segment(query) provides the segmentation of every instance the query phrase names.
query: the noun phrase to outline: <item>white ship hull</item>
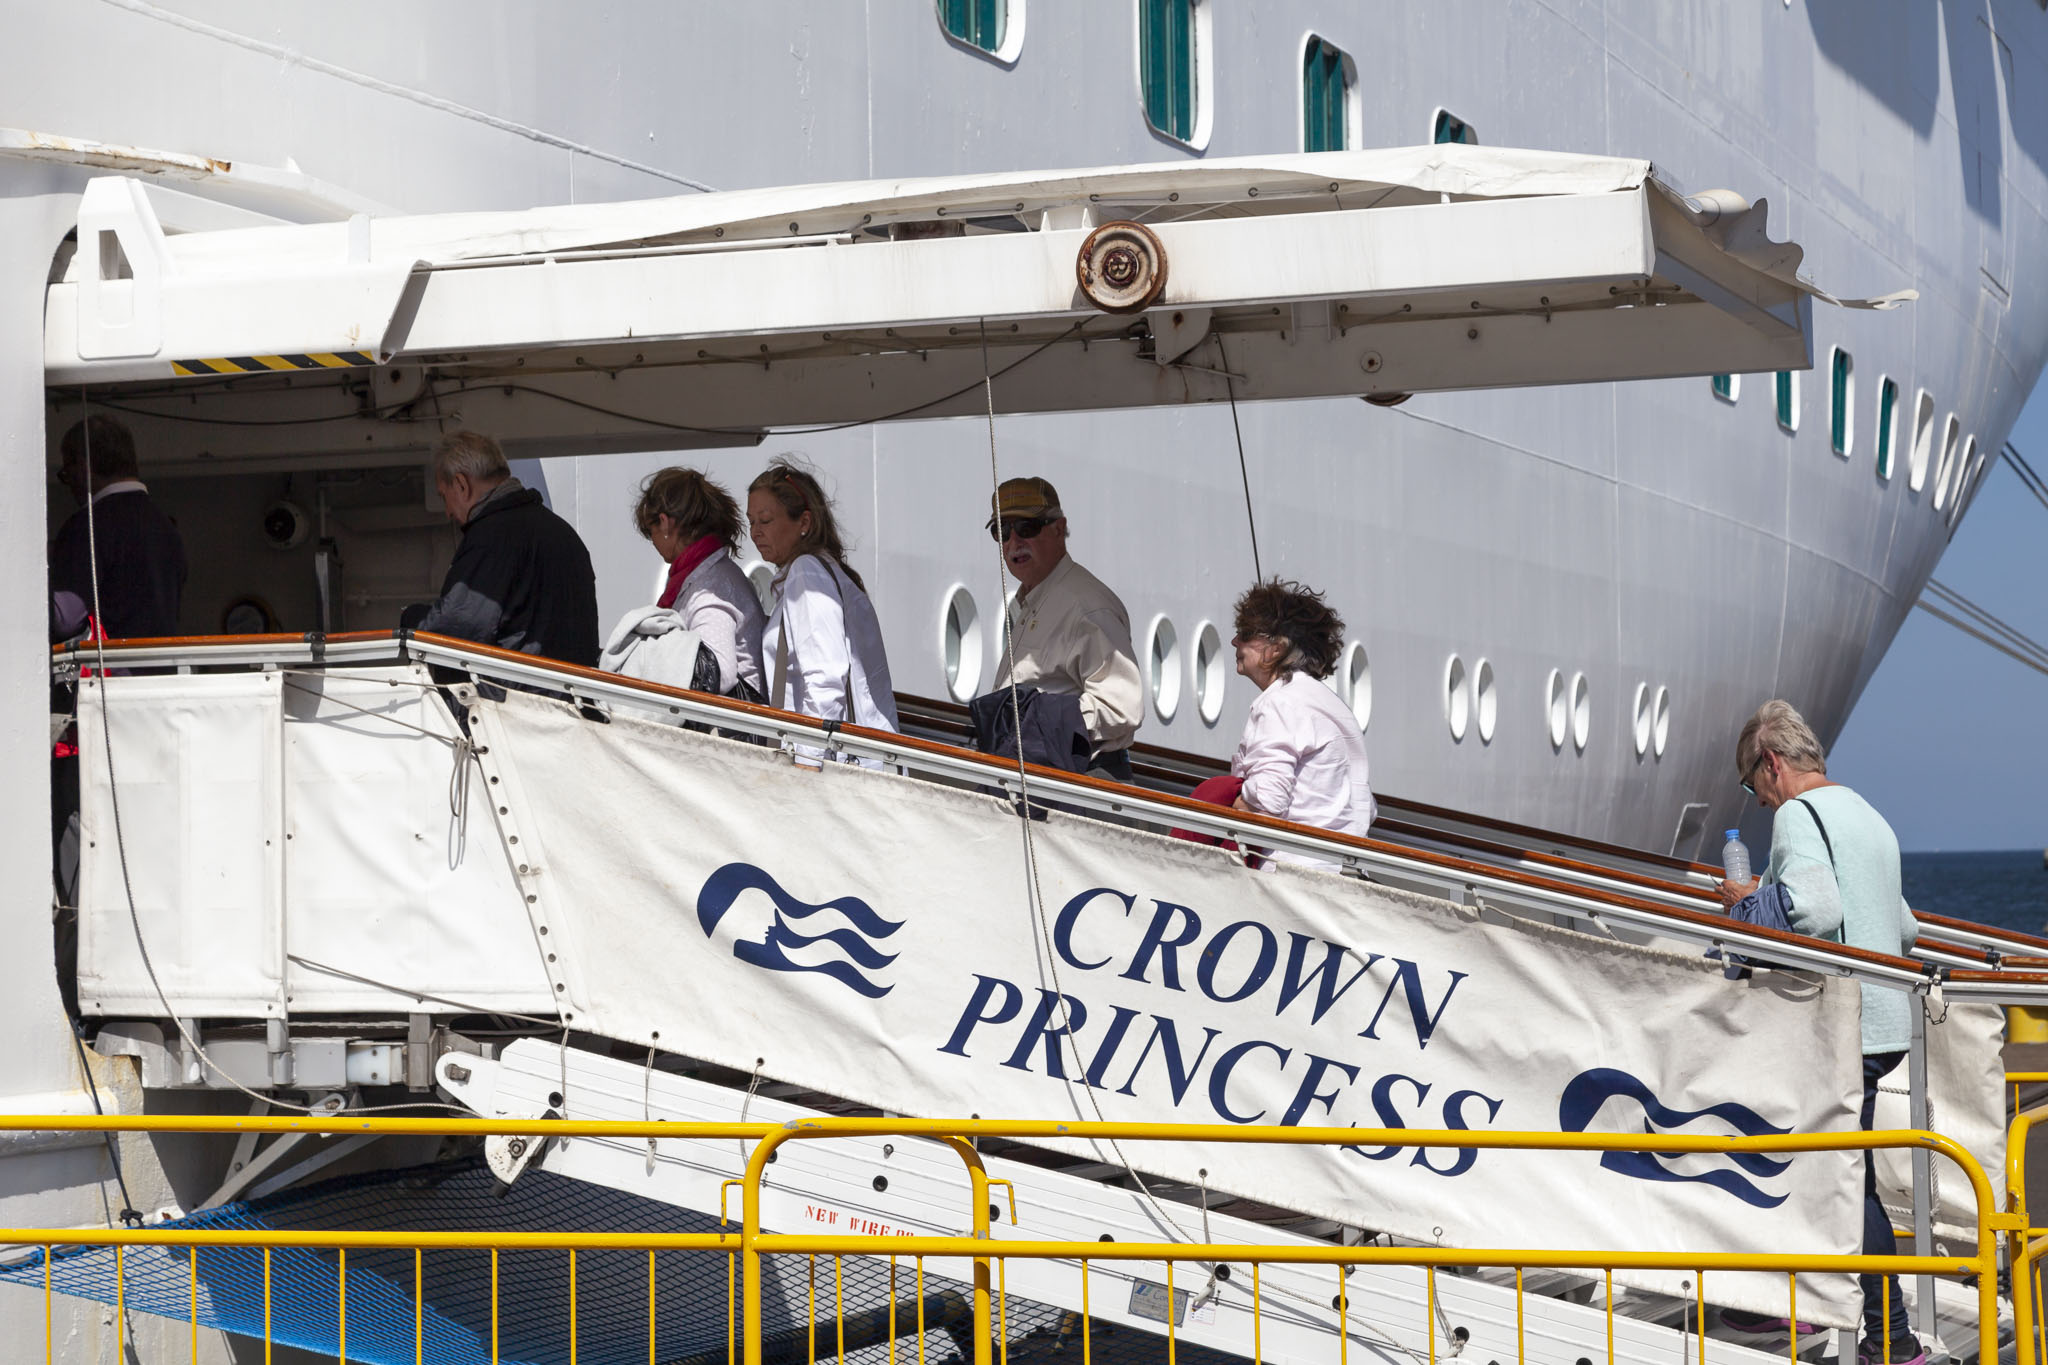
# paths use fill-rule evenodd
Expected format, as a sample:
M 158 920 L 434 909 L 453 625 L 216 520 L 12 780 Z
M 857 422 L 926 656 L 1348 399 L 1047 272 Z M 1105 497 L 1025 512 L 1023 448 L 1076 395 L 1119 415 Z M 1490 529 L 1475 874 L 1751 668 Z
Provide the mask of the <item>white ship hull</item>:
M 2021 0 L 1901 6 L 1878 21 L 1862 5 L 1410 6 L 1385 14 L 1300 0 L 1214 7 L 1208 153 L 1297 149 L 1301 37 L 1312 30 L 1362 58 L 1358 142 L 1410 144 L 1448 107 L 1490 142 L 1645 156 L 1687 188 L 1776 186 L 1772 207 L 1836 288 L 1865 295 L 1914 286 L 1921 299 L 1900 313 L 1825 312 L 1792 434 L 1778 426 L 1769 375 L 1748 376 L 1732 406 L 1698 380 L 1416 398 L 1397 410 L 1332 399 L 1240 411 L 1262 567 L 1325 588 L 1369 658 L 1374 785 L 1402 796 L 1662 852 L 1696 853 L 1702 833 L 1747 819 L 1728 764 L 1734 729 L 1765 696 L 1788 696 L 1833 739 L 1925 581 L 2042 368 L 2048 324 L 2023 272 L 2043 255 L 2042 118 L 2015 93 L 2040 86 L 2048 40 L 2038 8 Z M 977 57 L 944 37 L 928 4 L 657 7 L 565 21 L 548 8 L 291 12 L 112 0 L 13 14 L 0 68 L 13 127 L 228 160 L 253 184 L 228 196 L 268 214 L 311 220 L 378 205 L 425 211 L 635 198 L 684 190 L 1052 165 L 1152 161 L 1180 153 L 1145 126 L 1133 72 L 1134 26 L 1126 7 L 1037 0 L 1014 64 Z M 90 1104 L 50 963 L 43 630 L 44 538 L 70 506 L 51 482 L 42 361 L 42 293 L 94 159 L 14 136 L 0 150 L 0 389 L 7 667 L 0 744 L 16 774 L 5 828 L 13 951 L 0 972 L 12 1028 L 4 1088 L 25 1104 Z M 1191 644 L 1252 576 L 1230 412 L 1210 408 L 1005 419 L 996 428 L 1002 470 L 1045 474 L 1066 494 L 1078 556 L 1123 595 L 1141 637 L 1162 616 L 1181 640 L 1179 706 L 1149 715 L 1140 740 L 1217 754 L 1233 746 L 1251 691 L 1233 678 L 1212 724 L 1195 702 Z M 944 697 L 943 612 L 956 583 L 992 613 L 995 569 L 980 527 L 989 483 L 985 428 L 965 419 L 787 439 L 829 473 L 883 618 L 899 687 Z M 314 602 L 308 552 L 272 553 L 254 529 L 284 479 L 159 480 L 194 552 L 185 627 L 209 633 L 236 598 L 262 595 L 288 629 L 307 626 Z M 349 580 L 348 626 L 379 626 L 434 589 L 450 546 L 415 484 L 379 490 L 331 493 L 400 509 L 336 528 L 347 561 L 380 568 Z M 547 489 L 592 544 L 607 618 L 645 599 L 657 565 L 627 526 L 632 489 L 656 460 L 631 455 L 550 464 Z M 111 1189 L 99 1154 L 83 1148 L 11 1158 L 0 1193 L 16 1223 L 99 1222 Z M 1471 690 L 1485 662 L 1494 680 L 1492 738 L 1452 738 L 1447 691 L 1454 656 Z M 1853 441 L 1846 458 L 1830 451 L 1829 351 L 1854 355 Z M 138 1143 L 127 1169 L 136 1204 L 163 1203 L 188 1172 L 155 1173 Z M 1552 743 L 1551 674 L 1587 682 L 1583 745 L 1574 714 Z M 1877 393 L 1887 375 L 1900 386 L 1889 478 L 1877 472 Z M 1638 750 L 1637 689 L 1669 691 L 1668 732 Z M 767 450 L 693 454 L 732 486 L 745 483 Z M 80 1360 L 112 1326 L 88 1315 L 73 1328 Z M 228 211 L 192 203 L 190 225 L 219 224 Z M 1932 407 L 1923 455 L 1914 428 L 1922 391 Z

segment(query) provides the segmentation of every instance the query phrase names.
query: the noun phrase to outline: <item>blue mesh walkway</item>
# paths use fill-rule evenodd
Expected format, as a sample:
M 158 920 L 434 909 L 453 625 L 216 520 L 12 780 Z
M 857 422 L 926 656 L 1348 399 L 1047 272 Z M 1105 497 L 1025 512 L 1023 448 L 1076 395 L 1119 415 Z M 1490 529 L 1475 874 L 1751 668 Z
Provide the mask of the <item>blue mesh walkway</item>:
M 709 1232 L 719 1227 L 713 1217 L 533 1169 L 505 1188 L 477 1158 L 338 1179 L 262 1199 L 208 1209 L 161 1227 L 203 1230 L 467 1230 Z M 914 1272 L 907 1260 L 895 1268 L 898 1337 L 891 1343 L 887 1314 L 891 1271 L 887 1261 L 847 1257 L 843 1263 L 848 1365 L 945 1364 L 969 1355 L 966 1285 L 927 1275 L 925 1340 L 917 1341 Z M 570 1358 L 569 1253 L 555 1249 L 499 1252 L 498 1359 L 509 1365 L 566 1365 Z M 588 1365 L 638 1365 L 649 1360 L 646 1252 L 584 1249 L 576 1256 L 577 1360 Z M 719 1252 L 663 1251 L 656 1256 L 656 1360 L 674 1365 L 725 1365 L 728 1339 L 728 1255 Z M 415 1360 L 414 1258 L 411 1249 L 352 1250 L 347 1257 L 347 1359 L 372 1365 L 404 1365 Z M 449 1365 L 486 1365 L 491 1359 L 490 1252 L 482 1250 L 428 1250 L 422 1258 L 424 1359 Z M 271 1254 L 270 1334 L 276 1342 L 332 1355 L 339 1349 L 339 1273 L 334 1250 L 276 1249 Z M 263 1251 L 255 1248 L 208 1248 L 198 1252 L 197 1317 L 200 1325 L 255 1337 L 264 1335 Z M 774 1257 L 763 1267 L 764 1355 L 769 1362 L 797 1365 L 810 1359 L 808 1257 Z M 192 1249 L 130 1246 L 123 1253 L 124 1299 L 129 1309 L 186 1321 L 192 1314 Z M 1010 1361 L 1079 1354 L 1078 1316 L 1044 1304 L 1012 1298 L 1006 1311 Z M 51 1283 L 59 1293 L 111 1304 L 115 1301 L 116 1255 L 114 1247 L 58 1247 L 50 1264 Z M 1092 1357 L 1102 1365 L 1135 1365 L 1165 1358 L 1164 1338 L 1097 1322 Z M 833 1262 L 816 1259 L 816 1359 L 837 1360 Z M 0 1282 L 41 1293 L 45 1257 L 40 1248 L 0 1268 Z M 1182 1344 L 1178 1358 L 1186 1365 L 1228 1359 Z

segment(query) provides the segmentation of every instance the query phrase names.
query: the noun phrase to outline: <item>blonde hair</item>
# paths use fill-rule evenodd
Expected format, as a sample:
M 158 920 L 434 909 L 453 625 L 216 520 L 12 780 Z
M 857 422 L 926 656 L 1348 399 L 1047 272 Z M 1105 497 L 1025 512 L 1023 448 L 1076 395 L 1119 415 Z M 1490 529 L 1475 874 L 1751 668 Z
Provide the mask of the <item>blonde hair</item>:
M 773 495 L 791 519 L 800 520 L 805 512 L 811 513 L 812 530 L 800 543 L 801 550 L 822 552 L 839 565 L 853 583 L 864 590 L 863 581 L 847 562 L 845 549 L 830 502 L 816 477 L 797 463 L 792 456 L 778 456 L 749 484 L 748 492 L 765 491 Z
M 706 535 L 714 535 L 729 549 L 736 549 L 742 526 L 742 517 L 736 501 L 726 489 L 695 468 L 669 466 L 645 479 L 633 517 L 640 534 L 651 539 L 658 518 L 664 514 L 672 518 L 684 546 Z
M 1795 770 L 1825 774 L 1827 770 L 1825 750 L 1815 733 L 1797 710 L 1787 701 L 1773 699 L 1761 705 L 1743 728 L 1738 739 L 1736 758 L 1738 771 L 1746 775 L 1766 750 L 1775 753 Z
M 459 474 L 478 484 L 493 483 L 509 476 L 509 466 L 498 442 L 490 436 L 470 430 L 459 430 L 444 436 L 434 449 L 432 467 L 435 484 L 447 483 Z

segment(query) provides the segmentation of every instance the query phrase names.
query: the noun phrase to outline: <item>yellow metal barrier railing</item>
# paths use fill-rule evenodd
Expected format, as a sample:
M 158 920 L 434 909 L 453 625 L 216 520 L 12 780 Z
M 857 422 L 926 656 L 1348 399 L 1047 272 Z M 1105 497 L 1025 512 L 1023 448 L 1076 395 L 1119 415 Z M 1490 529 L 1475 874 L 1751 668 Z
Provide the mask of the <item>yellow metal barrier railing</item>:
M 338 1355 L 347 1360 L 349 1251 L 394 1248 L 411 1251 L 416 1361 L 426 1359 L 423 1264 L 427 1252 L 468 1249 L 490 1251 L 490 1359 L 499 1359 L 499 1255 L 504 1251 L 560 1250 L 568 1255 L 567 1358 L 578 1359 L 577 1252 L 628 1249 L 646 1253 L 648 1360 L 660 1362 L 655 1299 L 657 1254 L 694 1253 L 726 1257 L 727 1308 L 724 1360 L 728 1365 L 764 1365 L 763 1257 L 808 1256 L 807 1360 L 818 1360 L 818 1256 L 833 1257 L 834 1355 L 887 1341 L 895 1365 L 898 1320 L 897 1261 L 912 1262 L 919 1364 L 924 1365 L 924 1334 L 936 1326 L 966 1337 L 973 1365 L 1008 1365 L 1008 1263 L 1013 1260 L 1074 1262 L 1079 1266 L 1081 1365 L 1094 1365 L 1089 1277 L 1091 1262 L 1161 1262 L 1167 1267 L 1165 1330 L 1168 1365 L 1175 1363 L 1179 1316 L 1173 1269 L 1183 1263 L 1251 1269 L 1251 1357 L 1263 1361 L 1264 1265 L 1325 1265 L 1336 1274 L 1336 1363 L 1348 1365 L 1351 1311 L 1346 1278 L 1359 1266 L 1409 1266 L 1429 1270 L 1428 1359 L 1436 1365 L 1437 1269 L 1484 1268 L 1515 1271 L 1517 1362 L 1526 1361 L 1522 1274 L 1531 1268 L 1600 1272 L 1605 1276 L 1607 1360 L 1615 1362 L 1613 1274 L 1618 1270 L 1679 1270 L 1693 1275 L 1700 1362 L 1707 1358 L 1706 1273 L 1773 1272 L 1788 1276 L 1793 1361 L 1798 1356 L 1797 1274 L 1935 1275 L 1975 1280 L 1981 1362 L 1997 1360 L 1998 1231 L 2012 1232 L 2016 1318 L 2023 1365 L 2048 1365 L 2048 1339 L 2036 1355 L 2041 1279 L 2036 1257 L 2048 1258 L 2048 1236 L 2032 1237 L 2024 1210 L 2024 1142 L 2028 1126 L 2046 1106 L 2016 1120 L 2007 1162 L 2013 1209 L 1997 1211 L 1990 1182 L 1973 1156 L 1949 1138 L 1923 1131 L 1819 1133 L 1767 1137 L 1246 1127 L 1219 1125 L 823 1118 L 784 1125 L 609 1122 L 566 1120 L 137 1116 L 0 1116 L 0 1131 L 478 1135 L 519 1135 L 628 1140 L 753 1139 L 741 1185 L 741 1226 L 716 1233 L 465 1231 L 302 1231 L 156 1228 L 0 1229 L 0 1244 L 43 1248 L 46 1354 L 51 1350 L 51 1257 L 57 1247 L 114 1246 L 116 1258 L 116 1323 L 122 1322 L 123 1260 L 130 1247 L 179 1247 L 190 1251 L 192 1343 L 197 1360 L 200 1257 L 210 1248 L 262 1248 L 264 1336 L 270 1338 L 272 1252 L 285 1248 L 336 1252 Z M 1964 1172 L 1975 1198 L 1977 1238 L 1972 1256 L 1860 1255 L 1164 1242 L 1082 1242 L 993 1239 L 989 1179 L 974 1141 L 995 1138 L 1336 1146 L 1393 1142 L 1414 1147 L 1542 1151 L 1784 1154 L 1902 1148 L 1941 1153 Z M 971 1231 L 961 1236 L 767 1233 L 761 1226 L 761 1187 L 769 1161 L 789 1142 L 882 1136 L 931 1138 L 958 1154 L 969 1178 Z M 848 1323 L 843 1260 L 849 1255 L 888 1263 L 888 1304 Z M 968 1304 L 925 1292 L 926 1260 L 961 1260 L 973 1266 Z M 715 1365 L 718 1356 L 699 1354 L 688 1365 Z
M 2048 1325 L 2044 1325 L 2042 1260 L 2048 1259 L 2048 1230 L 2032 1226 L 2027 1200 L 2026 1150 L 2033 1125 L 2048 1117 L 2048 1103 L 2016 1114 L 2008 1131 L 2006 1147 L 2006 1177 L 2008 1208 L 2008 1259 L 2013 1295 L 2018 1365 L 2040 1365 L 2048 1360 Z M 2019 1083 L 2048 1080 L 2048 1073 L 2007 1073 L 2007 1080 L 2014 1085 L 2016 1103 Z

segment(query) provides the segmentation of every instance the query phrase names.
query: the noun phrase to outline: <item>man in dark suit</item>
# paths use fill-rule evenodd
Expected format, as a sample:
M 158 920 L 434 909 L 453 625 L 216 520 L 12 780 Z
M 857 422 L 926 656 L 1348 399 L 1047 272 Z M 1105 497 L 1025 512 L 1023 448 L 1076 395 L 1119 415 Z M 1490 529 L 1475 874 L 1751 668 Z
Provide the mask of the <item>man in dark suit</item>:
M 439 598 L 431 606 L 408 608 L 403 623 L 414 628 L 586 666 L 597 665 L 600 646 L 593 570 L 587 549 L 573 527 L 546 507 L 539 493 L 513 478 L 498 442 L 477 432 L 457 431 L 443 439 L 434 451 L 434 479 L 450 519 L 464 528 Z
M 78 634 L 94 604 L 92 563 L 96 553 L 98 565 L 98 610 L 102 630 L 110 638 L 162 637 L 179 634 L 180 599 L 187 574 L 186 554 L 177 527 L 154 502 L 140 478 L 134 440 L 124 425 L 109 416 L 95 415 L 73 426 L 62 439 L 60 477 L 80 506 L 57 533 L 48 555 L 53 638 L 64 639 Z

